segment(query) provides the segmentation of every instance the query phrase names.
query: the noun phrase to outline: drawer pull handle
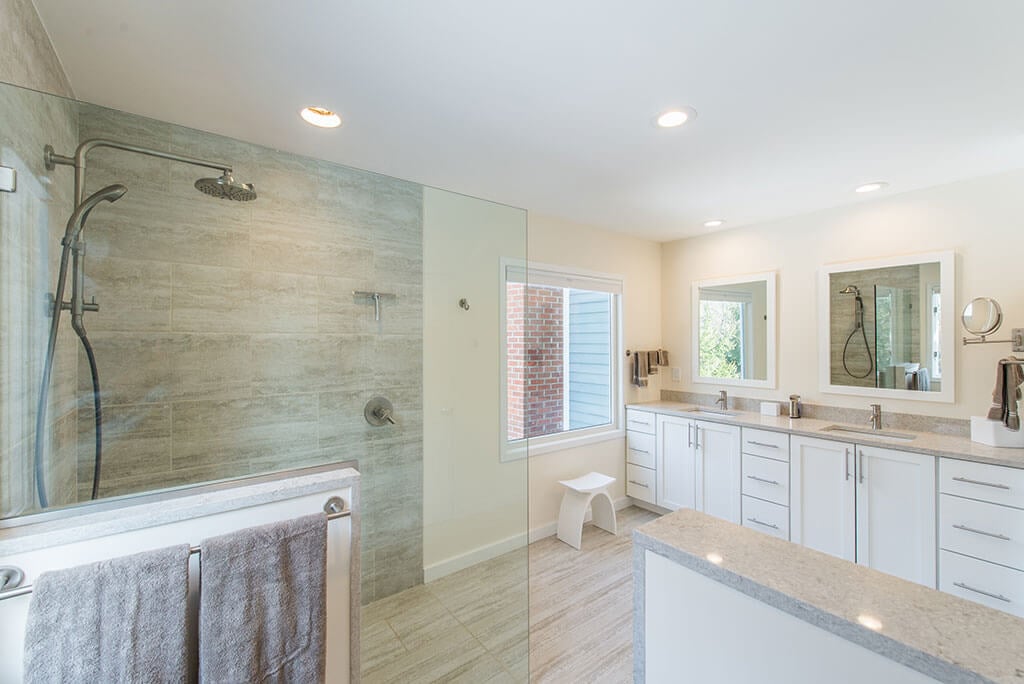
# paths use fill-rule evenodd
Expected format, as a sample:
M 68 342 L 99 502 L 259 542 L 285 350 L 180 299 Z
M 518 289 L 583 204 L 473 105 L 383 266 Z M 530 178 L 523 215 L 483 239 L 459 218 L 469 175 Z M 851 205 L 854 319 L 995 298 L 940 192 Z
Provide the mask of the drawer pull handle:
M 628 422 L 632 424 L 636 424 L 640 425 L 649 426 L 650 422 L 648 421 L 632 419 L 629 419 Z
M 749 517 L 746 519 L 750 522 L 767 527 L 777 530 L 780 528 L 777 525 L 761 521 L 755 518 Z
M 645 488 L 649 488 L 649 485 L 633 480 L 628 480 L 629 483 L 638 486 Z
M 773 448 L 776 449 L 780 448 L 778 445 L 750 440 L 748 440 L 748 444 L 769 448 Z
M 962 582 L 954 582 L 954 585 L 965 590 L 990 597 L 1007 603 L 1012 603 L 1012 600 L 1000 594 L 996 594 L 972 587 Z
M 641 453 L 647 454 L 651 453 L 648 450 L 640 449 L 634 447 L 630 447 L 630 451 L 633 451 Z
M 755 481 L 773 485 L 780 486 L 780 482 L 763 478 L 753 475 L 747 475 L 746 477 Z
M 1010 490 L 1010 487 L 1003 484 L 980 481 L 958 476 L 951 478 L 955 481 L 971 484 L 985 486 L 1005 490 Z
M 960 530 L 990 537 L 1006 541 L 1011 541 L 1010 537 L 997 533 L 988 532 L 960 524 L 954 524 L 953 527 Z

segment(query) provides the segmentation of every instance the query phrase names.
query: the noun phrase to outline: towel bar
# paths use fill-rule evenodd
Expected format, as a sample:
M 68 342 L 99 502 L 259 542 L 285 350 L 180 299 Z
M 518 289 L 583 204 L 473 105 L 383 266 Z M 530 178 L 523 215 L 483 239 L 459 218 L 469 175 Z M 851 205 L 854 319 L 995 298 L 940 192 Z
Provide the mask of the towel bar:
M 350 516 L 352 512 L 351 509 L 338 511 L 328 507 L 335 506 L 339 497 L 331 497 L 324 506 L 328 521 Z M 28 584 L 5 590 L 0 588 L 0 601 L 31 593 L 34 585 Z M 6 580 L 4 586 L 13 581 L 20 584 L 24 575 L 19 568 L 12 566 L 5 566 L 5 569 L 9 569 L 13 571 Z M 201 546 L 190 546 L 190 555 L 201 554 Z M 341 505 L 344 505 L 344 501 L 341 501 Z

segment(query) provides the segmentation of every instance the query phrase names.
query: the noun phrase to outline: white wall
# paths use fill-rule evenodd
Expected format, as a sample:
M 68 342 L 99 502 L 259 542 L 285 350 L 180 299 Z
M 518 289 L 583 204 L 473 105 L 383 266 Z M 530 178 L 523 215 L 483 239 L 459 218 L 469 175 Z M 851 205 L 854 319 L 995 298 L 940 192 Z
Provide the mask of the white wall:
M 817 270 L 823 264 L 950 249 L 957 253 L 956 298 L 957 321 L 964 303 L 977 296 L 995 297 L 1003 307 L 1005 324 L 998 337 L 1007 340 L 1010 326 L 1024 326 L 1024 279 L 1020 278 L 1024 263 L 1024 170 L 885 197 L 849 206 L 664 244 L 662 254 L 662 321 L 665 347 L 674 355 L 673 365 L 690 357 L 690 283 L 695 280 L 778 269 L 779 372 L 777 390 L 735 389 L 738 396 L 779 399 L 798 392 L 806 402 L 867 409 L 868 398 L 821 393 L 819 389 L 817 332 L 827 327 L 817 319 Z M 961 346 L 943 352 L 946 359 L 956 355 L 956 403 L 950 404 L 904 400 L 883 400 L 883 410 L 958 418 L 984 414 L 989 404 L 998 359 L 1011 353 L 1009 344 Z M 717 387 L 691 382 L 689 362 L 682 363 L 682 382 L 672 383 L 667 376 L 663 388 L 710 393 Z M 958 324 L 956 338 L 964 334 Z
M 424 564 L 426 581 L 526 543 L 526 461 L 499 462 L 500 410 L 500 318 L 499 295 L 503 286 L 500 258 L 526 258 L 526 211 L 428 187 L 424 191 Z M 457 305 L 461 297 L 469 300 L 468 312 Z
M 537 262 L 577 268 L 622 276 L 623 280 L 623 349 L 656 349 L 661 347 L 661 245 L 655 242 L 606 231 L 547 216 L 530 214 L 528 237 L 529 260 Z M 554 533 L 563 489 L 557 484 L 558 480 L 574 478 L 594 470 L 618 478 L 611 494 L 614 500 L 625 496 L 624 438 L 618 437 L 603 442 L 531 456 L 529 460 L 529 523 L 532 536 Z M 647 388 L 636 388 L 629 383 L 629 363 L 622 363 L 625 403 L 654 400 L 660 398 L 660 382 L 667 376 L 667 369 L 652 377 Z

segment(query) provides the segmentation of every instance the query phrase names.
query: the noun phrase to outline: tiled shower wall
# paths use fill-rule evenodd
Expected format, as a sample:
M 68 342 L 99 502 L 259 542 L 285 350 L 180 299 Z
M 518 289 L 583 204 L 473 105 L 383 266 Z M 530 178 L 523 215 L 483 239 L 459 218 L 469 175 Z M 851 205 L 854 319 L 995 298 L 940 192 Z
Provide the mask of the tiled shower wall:
M 101 311 L 85 316 L 97 354 L 104 402 L 103 496 L 356 458 L 363 476 L 363 600 L 369 601 L 422 582 L 422 186 L 93 106 L 81 106 L 79 139 L 102 137 L 232 164 L 237 180 L 254 183 L 259 199 L 245 203 L 210 198 L 193 188 L 194 180 L 219 172 L 99 147 L 88 157 L 87 192 L 112 183 L 124 183 L 129 191 L 120 201 L 95 209 L 87 227 L 87 295 L 95 295 Z M 79 496 L 86 499 L 91 482 L 93 441 L 91 406 L 85 402 L 79 416 Z M 370 427 L 363 418 L 364 403 L 379 393 L 393 401 L 398 426 Z M 372 302 L 353 296 L 353 290 L 391 292 L 375 322 Z M 89 375 L 86 358 L 79 356 L 78 395 L 88 397 Z M 71 183 L 70 167 L 61 182 Z

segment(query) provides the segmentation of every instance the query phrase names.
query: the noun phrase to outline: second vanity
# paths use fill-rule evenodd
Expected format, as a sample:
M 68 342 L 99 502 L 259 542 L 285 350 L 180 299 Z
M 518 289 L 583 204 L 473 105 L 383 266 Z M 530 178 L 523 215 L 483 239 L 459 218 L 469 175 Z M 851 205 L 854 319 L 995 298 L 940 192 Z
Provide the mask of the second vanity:
M 662 510 L 693 509 L 1024 618 L 1024 452 L 979 445 L 965 438 L 926 433 L 871 431 L 808 418 L 769 417 L 741 411 L 723 411 L 672 402 L 660 401 L 626 406 L 626 478 L 629 497 Z

